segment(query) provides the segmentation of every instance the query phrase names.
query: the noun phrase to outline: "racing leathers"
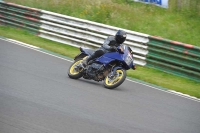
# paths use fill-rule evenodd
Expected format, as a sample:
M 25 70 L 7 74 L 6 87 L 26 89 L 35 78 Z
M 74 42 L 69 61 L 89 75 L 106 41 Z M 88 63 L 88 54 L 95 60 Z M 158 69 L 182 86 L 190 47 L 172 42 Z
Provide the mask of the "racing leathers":
M 106 53 L 109 52 L 114 52 L 118 49 L 116 48 L 122 44 L 117 43 L 116 39 L 115 38 L 117 37 L 113 36 L 108 36 L 106 40 L 104 41 L 103 45 L 99 48 L 91 55 L 82 62 L 85 67 L 87 65 L 89 61 L 101 56 Z

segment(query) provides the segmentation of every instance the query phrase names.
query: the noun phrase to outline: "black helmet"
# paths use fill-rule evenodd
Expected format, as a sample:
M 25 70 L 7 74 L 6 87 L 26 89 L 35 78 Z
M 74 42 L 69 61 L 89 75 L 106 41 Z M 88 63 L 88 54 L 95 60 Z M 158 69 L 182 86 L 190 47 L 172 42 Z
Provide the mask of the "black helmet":
M 121 30 L 118 30 L 115 36 L 115 41 L 116 39 L 117 43 L 121 44 L 125 41 L 126 37 L 127 36 L 125 31 Z

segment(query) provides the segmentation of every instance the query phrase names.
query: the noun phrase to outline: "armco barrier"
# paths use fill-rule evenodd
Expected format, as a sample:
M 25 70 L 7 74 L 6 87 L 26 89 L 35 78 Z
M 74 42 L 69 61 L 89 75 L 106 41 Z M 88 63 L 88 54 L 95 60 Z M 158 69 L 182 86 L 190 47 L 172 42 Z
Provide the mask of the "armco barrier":
M 110 35 L 114 35 L 119 28 L 93 22 L 85 20 L 67 16 L 51 12 L 27 7 L 11 3 L 5 2 L 0 2 L 0 22 L 4 24 L 24 28 L 36 34 L 41 37 L 55 41 L 70 45 L 77 47 L 86 47 L 95 48 L 100 47 L 105 39 Z M 135 58 L 134 63 L 142 66 L 146 65 L 146 56 L 148 52 L 146 43 L 149 41 L 148 37 L 149 35 L 132 31 L 126 30 L 127 34 L 127 39 L 125 42 L 125 44 L 131 47 L 134 53 Z
M 186 44 L 165 39 L 158 37 L 151 36 L 149 37 L 150 41 L 148 43 L 149 48 L 148 46 L 149 53 L 147 56 L 147 66 L 156 68 L 160 70 L 175 74 L 180 76 L 187 77 L 194 80 L 199 81 L 200 81 L 200 48 L 192 45 Z
M 39 17 L 40 17 L 42 13 L 41 14 L 40 10 L 35 9 L 31 8 L 26 8 L 22 6 L 13 4 L 14 3 L 9 3 L 1 2 L 0 0 L 0 22 L 4 24 L 13 26 L 26 29 L 32 32 L 34 32 L 38 34 L 38 31 L 40 28 L 41 23 L 39 21 Z
M 77 47 L 86 47 L 95 48 L 100 47 L 107 36 L 114 35 L 119 28 L 89 21 L 72 17 L 59 14 L 51 12 L 23 6 L 11 3 L 0 1 L 0 25 L 8 25 L 26 29 L 36 34 L 41 37 L 55 41 L 70 45 Z M 150 36 L 146 34 L 136 32 L 124 29 L 127 33 L 127 39 L 125 42 L 125 44 L 131 47 L 134 53 L 135 58 L 134 63 L 143 66 L 147 66 L 151 67 L 170 73 L 189 78 L 200 82 L 200 48 L 190 45 L 188 45 L 156 37 Z

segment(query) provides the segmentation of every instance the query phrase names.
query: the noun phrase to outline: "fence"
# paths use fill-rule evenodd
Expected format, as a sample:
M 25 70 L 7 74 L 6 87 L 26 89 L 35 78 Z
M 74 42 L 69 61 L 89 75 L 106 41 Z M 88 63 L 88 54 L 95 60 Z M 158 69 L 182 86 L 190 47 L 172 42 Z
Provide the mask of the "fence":
M 182 11 L 188 11 L 188 13 L 190 13 L 200 15 L 200 1 L 198 0 L 169 0 L 170 9 L 171 7 L 173 10 Z
M 200 48 L 192 45 L 186 44 L 165 39 L 158 37 L 151 36 L 149 41 L 148 43 L 149 49 L 148 47 L 149 52 L 147 56 L 147 66 L 156 68 L 163 71 L 169 72 L 175 74 L 179 76 L 187 77 L 194 80 L 200 81 Z
M 114 35 L 119 28 L 89 21 L 67 16 L 47 11 L 31 8 L 6 2 L 0 1 L 0 24 L 8 25 L 23 28 L 32 32 L 41 37 L 77 47 L 83 46 L 81 47 L 97 48 L 102 44 L 106 37 L 110 35 Z M 170 73 L 189 78 L 200 82 L 200 53 L 200 48 L 190 45 L 188 45 L 159 38 L 150 36 L 146 34 L 136 32 L 124 29 L 127 33 L 127 39 L 125 42 L 125 44 L 131 47 L 134 53 L 135 58 L 134 63 L 141 66 L 146 66 L 153 67 L 160 70 Z

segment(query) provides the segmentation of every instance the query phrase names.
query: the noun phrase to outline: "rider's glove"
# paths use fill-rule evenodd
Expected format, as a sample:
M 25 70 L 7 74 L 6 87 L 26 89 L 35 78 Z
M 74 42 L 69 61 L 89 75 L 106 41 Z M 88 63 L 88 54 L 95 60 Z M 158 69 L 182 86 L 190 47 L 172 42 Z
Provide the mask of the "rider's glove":
M 117 47 L 113 46 L 112 45 L 111 49 L 116 52 L 117 51 L 118 51 Z

